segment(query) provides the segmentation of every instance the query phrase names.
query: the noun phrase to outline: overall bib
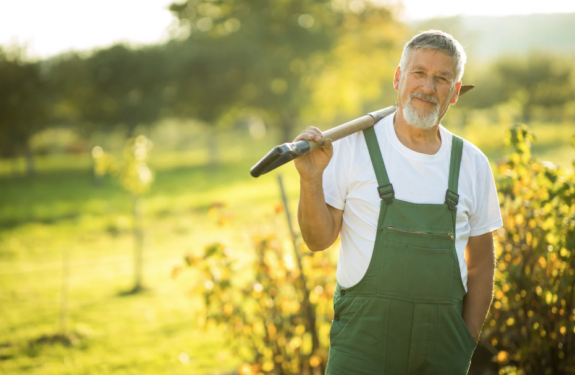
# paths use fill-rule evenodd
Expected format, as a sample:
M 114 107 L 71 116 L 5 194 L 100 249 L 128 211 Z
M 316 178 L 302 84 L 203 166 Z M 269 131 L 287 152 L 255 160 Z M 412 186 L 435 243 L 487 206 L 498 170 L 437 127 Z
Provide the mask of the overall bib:
M 349 288 L 343 288 L 338 283 L 334 297 L 334 317 L 330 333 L 330 348 L 326 375 L 349 375 L 463 375 L 467 373 L 476 344 L 462 317 L 464 290 L 455 246 L 456 208 L 458 201 L 458 180 L 463 144 L 462 139 L 453 135 L 448 188 L 444 204 L 415 204 L 395 199 L 392 185 L 389 181 L 373 126 L 363 131 L 379 186 L 378 190 L 381 200 L 377 231 L 373 253 L 366 273 L 359 283 Z

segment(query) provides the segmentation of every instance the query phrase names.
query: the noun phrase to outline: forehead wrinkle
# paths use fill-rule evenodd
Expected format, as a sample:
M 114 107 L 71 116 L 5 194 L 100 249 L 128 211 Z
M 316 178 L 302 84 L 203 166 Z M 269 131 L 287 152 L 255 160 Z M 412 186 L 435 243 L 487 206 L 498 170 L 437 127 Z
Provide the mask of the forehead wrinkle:
M 412 65 L 414 66 L 410 66 L 410 70 L 428 70 L 428 68 L 424 66 L 420 65 Z
M 430 69 L 426 67 L 421 65 L 414 65 L 415 66 L 411 66 L 409 69 L 413 71 L 414 70 L 422 70 L 427 71 Z M 448 71 L 438 71 L 439 75 L 448 76 L 448 77 L 452 77 L 454 75 L 450 72 Z

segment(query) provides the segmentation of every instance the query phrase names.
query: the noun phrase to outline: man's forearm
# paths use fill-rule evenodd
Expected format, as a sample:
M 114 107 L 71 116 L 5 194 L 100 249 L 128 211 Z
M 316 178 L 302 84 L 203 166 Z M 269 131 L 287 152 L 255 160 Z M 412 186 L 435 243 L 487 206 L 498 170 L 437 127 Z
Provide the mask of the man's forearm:
M 469 270 L 467 283 L 468 287 L 468 291 L 464 299 L 463 314 L 463 318 L 470 331 L 478 342 L 480 333 L 491 303 L 493 294 L 493 282 L 494 268 L 493 261 Z
M 334 242 L 338 235 L 332 214 L 330 212 L 324 198 L 322 182 L 321 178 L 312 180 L 300 180 L 300 199 L 298 209 L 298 219 L 304 241 L 310 250 L 314 251 L 323 250 L 330 246 Z

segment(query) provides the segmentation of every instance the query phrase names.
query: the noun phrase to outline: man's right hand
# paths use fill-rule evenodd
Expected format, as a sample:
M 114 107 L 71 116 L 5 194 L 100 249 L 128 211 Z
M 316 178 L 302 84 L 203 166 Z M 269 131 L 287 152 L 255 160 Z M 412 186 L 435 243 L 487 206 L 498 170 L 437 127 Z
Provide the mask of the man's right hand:
M 296 159 L 294 161 L 295 166 L 302 180 L 311 181 L 321 179 L 323 172 L 327 166 L 333 155 L 333 147 L 331 139 L 326 139 L 323 146 Z M 308 127 L 293 141 L 295 142 L 303 140 L 319 142 L 322 138 L 322 133 L 317 127 Z

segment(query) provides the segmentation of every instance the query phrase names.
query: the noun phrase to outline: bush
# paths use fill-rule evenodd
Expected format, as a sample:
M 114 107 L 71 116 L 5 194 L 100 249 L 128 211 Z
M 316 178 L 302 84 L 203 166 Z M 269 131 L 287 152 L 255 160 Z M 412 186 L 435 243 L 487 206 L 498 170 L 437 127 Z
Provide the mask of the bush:
M 247 361 L 239 368 L 239 374 L 324 374 L 327 361 L 329 342 L 329 331 L 333 314 L 332 299 L 335 289 L 335 266 L 328 258 L 329 252 L 310 252 L 303 244 L 296 254 L 290 242 L 273 234 L 265 234 L 251 238 L 256 258 L 247 268 L 240 266 L 233 256 L 232 250 L 219 243 L 207 246 L 199 257 L 188 253 L 185 263 L 201 276 L 193 294 L 202 296 L 205 308 L 198 314 L 197 323 L 204 327 L 224 325 L 234 353 Z
M 575 374 L 575 175 L 573 170 L 565 169 L 549 163 L 536 161 L 531 157 L 530 148 L 534 136 L 525 125 L 517 125 L 510 129 L 507 142 L 516 150 L 498 165 L 496 182 L 505 226 L 498 232 L 496 283 L 494 300 L 484 331 L 482 343 L 496 351 L 495 360 L 503 366 L 499 374 Z

